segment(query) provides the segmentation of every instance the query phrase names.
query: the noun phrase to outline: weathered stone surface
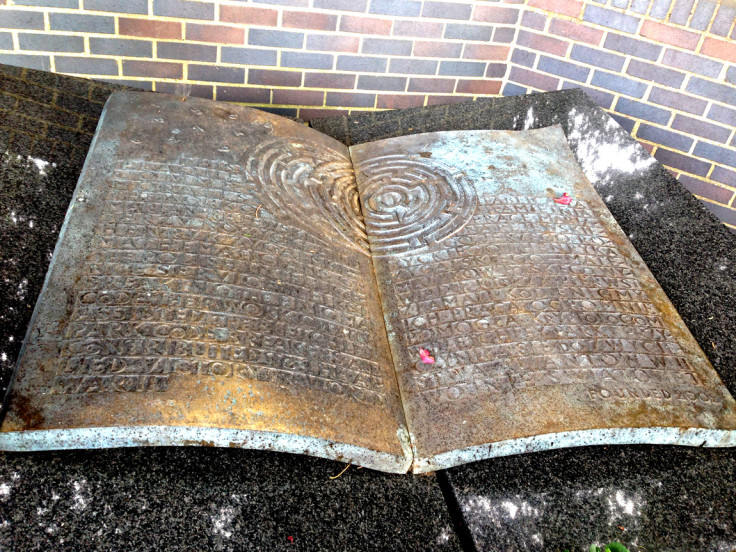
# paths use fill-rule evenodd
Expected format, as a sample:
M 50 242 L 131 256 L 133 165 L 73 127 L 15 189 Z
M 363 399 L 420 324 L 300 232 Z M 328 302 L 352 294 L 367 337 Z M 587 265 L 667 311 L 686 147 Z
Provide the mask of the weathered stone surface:
M 465 535 L 478 549 L 529 550 L 567 549 L 586 550 L 594 543 L 623 542 L 629 549 L 708 550 L 729 549 L 736 540 L 735 498 L 733 490 L 736 450 L 638 446 L 599 446 L 502 457 L 445 471 L 469 531 Z M 648 156 L 641 154 L 638 144 L 579 90 L 564 91 L 506 98 L 487 98 L 476 102 L 312 121 L 313 127 L 353 144 L 408 134 L 453 130 L 538 128 L 561 123 L 575 156 L 610 210 L 671 301 L 733 396 L 736 391 L 736 344 L 732 338 L 736 320 L 736 246 L 733 235 L 657 162 L 651 162 L 644 170 L 630 171 Z
M 402 549 L 459 550 L 459 543 L 435 476 L 400 477 L 352 467 L 337 479 L 329 479 L 344 470 L 344 463 L 281 453 L 194 447 L 147 448 L 0 454 L 0 548 L 12 550 L 91 550 L 132 549 L 230 550 L 259 549 L 317 550 Z M 0 314 L 0 359 L 4 386 L 11 374 L 61 226 L 104 103 L 110 93 L 122 87 L 81 79 L 0 65 L 0 87 L 12 101 L 12 108 L 0 107 L 0 144 L 11 157 L 0 162 L 0 283 L 4 309 Z M 70 127 L 87 129 L 71 142 L 63 141 L 61 118 L 85 115 Z M 36 111 L 26 111 L 24 102 L 31 102 Z M 48 100 L 49 111 L 37 111 Z

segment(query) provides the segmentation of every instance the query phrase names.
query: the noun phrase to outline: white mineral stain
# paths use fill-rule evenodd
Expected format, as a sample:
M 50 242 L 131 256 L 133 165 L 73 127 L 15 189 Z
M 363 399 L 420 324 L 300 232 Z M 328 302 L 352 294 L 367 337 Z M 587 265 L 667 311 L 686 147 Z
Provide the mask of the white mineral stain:
M 533 107 L 530 107 L 526 115 L 523 128 L 525 130 L 527 130 L 531 128 L 535 125 L 536 121 L 536 119 L 534 113 Z
M 235 504 L 225 505 L 219 509 L 218 515 L 210 517 L 213 524 L 213 534 L 226 538 L 231 538 L 233 534 L 232 523 L 235 518 L 240 512 L 242 504 L 246 497 L 238 495 L 232 495 L 231 498 Z
M 450 528 L 444 527 L 440 533 L 437 538 L 437 544 L 445 544 L 449 542 L 452 535 L 452 531 Z
M 638 143 L 625 143 L 623 137 L 618 138 L 619 133 L 608 132 L 604 133 L 595 129 L 585 114 L 573 109 L 569 115 L 569 122 L 568 140 L 577 150 L 576 156 L 588 179 L 593 183 L 609 184 L 613 178 L 612 171 L 618 171 L 631 174 L 644 170 L 656 162 Z M 610 119 L 606 126 L 608 131 L 613 131 L 616 126 Z
M 83 479 L 79 481 L 72 481 L 71 485 L 74 492 L 72 498 L 74 502 L 71 507 L 74 511 L 83 511 L 89 506 L 90 498 L 86 480 Z
M 526 520 L 540 517 L 540 510 L 519 497 L 508 497 L 501 499 L 495 500 L 482 496 L 470 496 L 465 502 L 463 506 L 463 510 L 480 520 L 491 522 L 495 526 L 507 525 L 512 520 L 520 522 L 524 519 Z

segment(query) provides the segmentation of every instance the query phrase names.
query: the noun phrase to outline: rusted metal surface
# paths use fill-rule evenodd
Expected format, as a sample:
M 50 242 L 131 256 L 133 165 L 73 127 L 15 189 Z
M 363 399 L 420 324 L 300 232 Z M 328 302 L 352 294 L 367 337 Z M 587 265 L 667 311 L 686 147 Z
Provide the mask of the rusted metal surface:
M 520 132 L 498 131 L 444 132 L 391 139 L 350 147 L 390 341 L 415 455 L 413 471 L 426 471 L 492 456 L 561 447 L 606 443 L 673 443 L 690 445 L 723 446 L 736 445 L 736 414 L 733 400 L 670 303 L 573 158 L 560 127 Z
M 300 124 L 239 106 L 153 94 L 118 93 L 109 101 L 67 216 L 46 283 L 31 324 L 0 433 L 0 448 L 11 450 L 125 446 L 152 444 L 239 446 L 303 453 L 344 460 L 386 471 L 406 472 L 410 459 L 404 422 L 347 148 L 337 142 Z

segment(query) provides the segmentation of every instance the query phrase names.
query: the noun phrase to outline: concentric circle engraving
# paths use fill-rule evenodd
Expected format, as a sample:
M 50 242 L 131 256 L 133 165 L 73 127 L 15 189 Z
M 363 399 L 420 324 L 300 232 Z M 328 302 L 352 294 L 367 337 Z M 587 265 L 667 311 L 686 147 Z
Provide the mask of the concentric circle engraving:
M 247 168 L 257 186 L 265 209 L 281 219 L 286 218 L 291 223 L 311 233 L 324 238 L 336 239 L 368 255 L 368 243 L 361 213 L 358 193 L 351 161 L 348 157 L 328 148 L 304 141 L 274 138 L 255 145 L 248 153 Z
M 357 170 L 361 177 L 361 199 L 367 232 L 370 237 L 371 251 L 376 255 L 388 255 L 424 249 L 451 236 L 466 225 L 475 211 L 477 199 L 473 186 L 459 173 L 435 161 L 409 158 L 405 155 L 388 155 L 369 159 L 359 164 Z

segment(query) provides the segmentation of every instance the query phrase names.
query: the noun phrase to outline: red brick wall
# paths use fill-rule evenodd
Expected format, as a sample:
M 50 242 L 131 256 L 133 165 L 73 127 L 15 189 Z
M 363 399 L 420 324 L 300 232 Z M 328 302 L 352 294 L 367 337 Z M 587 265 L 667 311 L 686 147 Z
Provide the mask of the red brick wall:
M 736 5 L 702 0 L 455 0 L 0 0 L 0 62 L 121 82 L 146 89 L 246 103 L 306 119 L 361 110 L 410 107 L 474 99 L 479 96 L 581 87 L 638 139 L 726 224 L 736 230 L 736 27 Z

